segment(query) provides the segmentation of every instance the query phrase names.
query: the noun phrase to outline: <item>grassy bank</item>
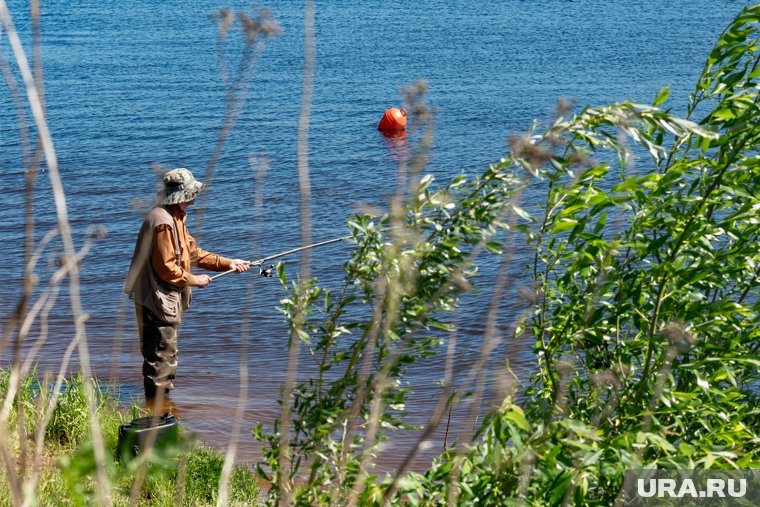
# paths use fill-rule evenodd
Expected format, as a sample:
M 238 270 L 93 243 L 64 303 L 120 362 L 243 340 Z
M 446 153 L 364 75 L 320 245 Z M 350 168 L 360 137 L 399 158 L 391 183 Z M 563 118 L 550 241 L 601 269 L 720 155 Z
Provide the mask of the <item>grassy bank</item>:
M 36 452 L 35 438 L 42 425 L 44 408 L 50 400 L 52 385 L 42 380 L 34 372 L 24 379 L 9 417 L 6 432 L 9 439 L 10 457 L 21 478 L 24 498 L 35 497 L 38 505 L 86 505 L 91 503 L 95 488 L 95 460 L 90 439 L 90 425 L 83 379 L 79 375 L 65 382 L 42 438 L 40 452 Z M 97 420 L 105 440 L 108 482 L 113 505 L 138 505 L 142 506 L 213 505 L 217 503 L 220 477 L 225 457 L 219 451 L 198 444 L 184 431 L 180 444 L 149 453 L 143 459 L 125 463 L 119 461 L 117 453 L 119 426 L 144 413 L 137 405 L 125 410 L 118 407 L 115 389 L 105 386 L 97 386 Z M 258 485 L 247 467 L 240 465 L 233 469 L 229 486 L 230 505 L 250 505 L 256 502 L 259 492 Z M 0 506 L 13 504 L 11 481 L 0 471 Z M 5 399 L 11 377 L 10 371 L 0 371 L 0 392 Z

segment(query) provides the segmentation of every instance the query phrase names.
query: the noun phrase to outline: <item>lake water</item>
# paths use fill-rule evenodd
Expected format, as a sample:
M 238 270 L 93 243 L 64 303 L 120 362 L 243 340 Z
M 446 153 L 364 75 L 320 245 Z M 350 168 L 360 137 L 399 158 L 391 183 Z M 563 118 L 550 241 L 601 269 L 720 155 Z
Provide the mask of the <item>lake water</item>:
M 394 189 L 398 164 L 420 136 L 390 141 L 375 129 L 385 108 L 401 105 L 399 88 L 423 77 L 429 84 L 428 102 L 436 109 L 434 146 L 428 171 L 441 181 L 461 173 L 476 175 L 505 154 L 508 134 L 525 130 L 533 119 L 547 120 L 561 96 L 581 105 L 629 99 L 649 103 L 663 85 L 671 86 L 670 108 L 681 113 L 707 54 L 725 25 L 748 2 L 723 0 L 669 1 L 498 1 L 316 1 L 316 62 L 309 150 L 315 241 L 345 234 L 347 216 L 363 206 L 385 207 Z M 190 168 L 199 178 L 207 170 L 225 106 L 215 28 L 208 15 L 225 4 L 209 1 L 80 1 L 43 3 L 42 34 L 47 110 L 62 173 L 77 245 L 81 246 L 89 226 L 103 224 L 109 235 L 95 245 L 82 266 L 83 306 L 90 315 L 87 331 L 94 369 L 101 380 L 121 383 L 124 400 L 141 397 L 141 364 L 131 303 L 120 293 L 144 207 L 132 202 L 153 197 L 157 186 L 149 164 Z M 199 210 L 191 208 L 189 226 L 204 248 L 229 256 L 258 257 L 297 247 L 300 239 L 296 144 L 303 66 L 303 6 L 301 2 L 275 1 L 266 3 L 284 32 L 267 46 L 258 65 L 243 112 L 227 144 L 210 187 L 202 227 L 193 227 Z M 181 331 L 177 388 L 173 397 L 182 420 L 210 444 L 225 445 L 238 396 L 241 326 L 250 317 L 249 397 L 239 459 L 251 463 L 259 453 L 248 431 L 256 420 L 269 424 L 280 409 L 275 401 L 287 367 L 286 325 L 275 308 L 283 293 L 275 280 L 243 275 L 226 277 L 194 293 L 194 304 Z M 16 114 L 7 86 L 0 91 L 0 259 L 2 326 L 21 294 L 23 249 L 23 173 Z M 494 282 L 485 268 L 479 295 L 467 299 L 462 312 L 456 373 L 461 375 L 479 354 L 483 310 Z M 410 405 L 413 422 L 424 423 L 440 389 L 434 382 L 443 376 L 443 360 L 428 362 L 408 377 L 415 387 Z M 41 373 L 57 366 L 72 334 L 65 289 L 50 317 L 50 337 L 38 359 Z M 492 355 L 491 392 L 501 383 L 505 358 L 523 376 L 533 364 L 530 342 L 503 343 Z M 313 273 L 326 287 L 338 287 L 348 246 L 340 245 L 312 251 Z M 34 195 L 39 238 L 56 222 L 47 173 L 41 173 Z M 511 283 L 503 301 L 500 325 L 507 330 L 519 310 L 518 283 Z M 28 49 L 30 41 L 26 1 L 8 4 Z M 392 464 L 393 455 L 417 439 L 413 433 L 398 434 L 380 460 Z M 251 154 L 267 156 L 268 173 L 258 186 L 248 160 Z M 62 247 L 52 244 L 38 271 L 44 281 Z M 234 32 L 227 57 L 235 63 L 240 36 Z M 286 258 L 286 270 L 292 279 L 298 272 L 297 258 Z M 264 197 L 263 213 L 256 214 L 254 204 L 257 191 Z M 225 5 L 250 12 L 250 3 L 234 0 Z M 254 305 L 245 303 L 249 283 L 254 283 Z M 419 466 L 443 445 L 437 440 Z M 0 360 L 6 366 L 12 357 L 6 348 Z M 464 411 L 454 411 L 453 424 L 461 422 Z M 4 33 L 1 50 L 11 59 Z M 261 247 L 252 252 L 255 237 Z

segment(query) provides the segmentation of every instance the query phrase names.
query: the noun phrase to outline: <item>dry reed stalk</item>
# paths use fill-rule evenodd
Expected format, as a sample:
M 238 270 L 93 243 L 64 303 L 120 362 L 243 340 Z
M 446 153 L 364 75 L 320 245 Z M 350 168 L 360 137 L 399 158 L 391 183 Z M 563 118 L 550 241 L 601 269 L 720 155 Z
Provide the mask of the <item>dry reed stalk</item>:
M 370 452 L 368 446 L 372 446 L 380 415 L 382 394 L 386 384 L 388 371 L 396 364 L 399 354 L 393 354 L 383 366 L 373 382 L 374 397 L 367 432 L 365 450 L 359 469 L 360 473 L 349 496 L 348 505 L 355 505 L 369 464 Z M 389 502 L 403 474 L 408 471 L 416 455 L 440 422 L 445 408 L 449 403 L 455 404 L 460 397 L 451 397 L 451 380 L 447 384 L 447 390 L 435 408 L 430 421 L 404 461 L 391 486 L 384 496 L 384 502 Z M 408 179 L 405 165 L 401 163 L 397 180 L 397 191 L 392 201 L 391 208 L 392 230 L 404 229 L 401 218 L 407 195 L 415 195 L 419 180 L 412 177 L 407 194 L 406 183 Z M 403 89 L 409 109 L 427 123 L 433 116 L 422 100 L 422 96 L 427 89 L 425 82 L 418 82 L 414 86 Z M 366 397 L 367 390 L 364 385 L 368 376 L 372 354 L 367 353 L 363 366 L 365 380 L 359 382 L 360 389 L 352 407 L 352 415 L 348 417 L 349 425 L 345 432 L 344 439 L 352 437 L 358 408 Z M 417 175 L 427 163 L 427 153 L 432 141 L 431 129 L 427 129 L 419 150 L 413 154 L 410 175 Z M 433 297 L 433 302 L 443 295 L 446 291 L 458 286 L 464 290 L 469 289 L 469 285 L 460 283 L 457 279 L 457 273 L 453 272 L 448 283 L 444 284 Z M 393 314 L 393 304 L 389 305 L 385 294 L 376 296 L 379 303 L 376 307 L 375 323 L 390 306 Z M 482 239 L 461 266 L 472 262 L 482 251 L 486 240 Z M 478 376 L 484 369 L 483 361 L 479 361 L 470 371 L 470 377 Z M 481 356 L 487 359 L 496 344 L 489 346 L 485 340 Z M 393 320 L 392 315 L 386 315 L 384 320 L 386 328 Z M 333 490 L 333 498 L 338 493 L 339 484 Z M 498 300 L 500 293 L 496 292 L 492 300 Z M 456 339 L 450 341 L 450 347 L 455 347 Z M 506 265 L 510 265 L 510 259 L 506 259 Z M 342 470 L 342 459 L 338 468 Z M 388 285 L 393 289 L 393 284 Z
M 39 163 L 39 156 L 35 153 L 34 163 L 30 157 L 27 132 L 28 128 L 25 121 L 22 102 L 11 74 L 11 79 L 7 80 L 13 85 L 11 90 L 14 97 L 19 116 L 24 164 L 26 170 L 25 203 L 24 274 L 22 297 L 19 303 L 18 312 L 19 321 L 24 319 L 29 300 L 32 296 L 33 286 L 33 273 L 27 261 L 32 257 L 34 249 L 34 232 L 35 226 L 33 204 L 33 191 Z M 33 58 L 35 81 L 37 85 L 37 90 L 43 109 L 44 105 L 40 48 L 39 3 L 35 0 L 31 0 L 30 5 L 32 16 L 33 48 L 34 54 Z M 24 427 L 23 421 L 19 422 L 18 427 L 21 444 L 21 468 L 24 469 L 26 465 L 26 435 L 21 434 Z M 21 360 L 21 352 L 23 341 L 20 334 L 16 335 L 13 368 L 18 368 Z M 16 412 L 23 417 L 23 409 Z M 36 153 L 40 152 L 39 144 Z M 18 401 L 20 409 L 20 397 Z
M 222 80 L 227 86 L 225 111 L 217 139 L 203 178 L 204 183 L 210 184 L 223 152 L 224 146 L 243 110 L 256 68 L 265 47 L 266 38 L 280 34 L 280 29 L 276 22 L 270 19 L 267 11 L 260 12 L 258 20 L 252 19 L 244 13 L 238 13 L 238 17 L 243 26 L 245 38 L 245 45 L 234 79 L 230 81 L 227 71 L 227 65 L 224 49 L 227 34 L 232 24 L 233 18 L 232 13 L 227 9 L 222 9 L 219 13 L 211 16 L 218 24 L 219 37 L 218 42 Z M 195 225 L 200 234 L 202 227 L 205 209 L 205 203 L 209 193 L 205 192 L 200 194 L 198 209 L 195 215 Z
M 388 385 L 388 372 L 395 362 L 395 355 L 389 359 L 373 380 L 371 390 L 367 385 L 380 334 L 381 324 L 383 328 L 383 335 L 387 336 L 390 327 L 397 317 L 400 299 L 399 281 L 389 281 L 384 275 L 378 282 L 375 292 L 375 304 L 367 344 L 357 383 L 358 387 L 357 394 L 350 408 L 343 440 L 350 442 L 357 427 L 361 409 L 370 391 L 374 392 L 373 396 L 359 473 L 349 494 L 347 504 L 351 506 L 357 503 L 363 481 L 367 474 L 371 456 L 371 448 L 375 446 L 375 441 L 381 414 L 383 394 Z M 397 189 L 391 200 L 391 229 L 397 233 L 397 239 L 387 249 L 387 256 L 397 256 L 410 233 L 404 229 L 403 213 L 408 187 L 408 171 L 406 157 L 401 157 L 397 174 Z M 338 467 L 339 479 L 334 490 L 334 496 L 338 495 L 339 489 L 345 479 L 345 468 L 346 447 L 342 446 Z
M 450 332 L 444 369 L 444 390 L 439 399 L 428 423 L 422 432 L 416 443 L 408 453 L 397 470 L 391 484 L 386 490 L 383 497 L 383 504 L 389 504 L 398 489 L 399 482 L 402 478 L 411 468 L 414 460 L 422 448 L 428 441 L 439 425 L 446 407 L 452 408 L 455 400 L 452 396 L 453 390 L 453 370 L 454 358 L 457 343 L 456 328 Z
M 51 277 L 47 286 L 33 306 L 24 321 L 19 331 L 25 339 L 34 321 L 39 318 L 40 324 L 40 333 L 19 372 L 19 378 L 23 378 L 29 372 L 37 358 L 37 351 L 47 342 L 48 332 L 48 316 L 55 304 L 60 290 L 60 286 L 69 273 L 69 265 L 63 265 Z M 39 400 L 40 408 L 37 412 L 39 416 L 36 422 L 35 449 L 35 465 L 32 469 L 27 485 L 29 490 L 34 491 L 38 481 L 44 447 L 44 439 L 47 427 L 57 404 L 64 378 L 69 366 L 70 359 L 77 344 L 73 340 L 69 344 L 62 359 L 52 396 L 46 402 L 41 395 Z M 31 264 L 35 265 L 47 242 L 57 235 L 57 230 L 50 230 L 40 243 Z M 77 254 L 77 265 L 89 252 L 93 243 L 89 239 Z M 27 498 L 24 505 L 28 505 L 32 498 Z
M 0 0 L 0 20 L 5 28 L 17 65 L 22 76 L 28 101 L 37 127 L 38 136 L 43 149 L 53 192 L 57 218 L 65 253 L 65 262 L 68 266 L 71 310 L 75 326 L 75 336 L 72 342 L 77 344 L 83 373 L 95 455 L 97 492 L 96 502 L 110 506 L 110 493 L 105 468 L 105 454 L 102 437 L 95 415 L 96 410 L 91 378 L 91 370 L 85 330 L 85 321 L 87 317 L 82 310 L 79 288 L 79 269 L 68 217 L 65 193 L 60 176 L 55 149 L 47 124 L 41 96 L 38 91 L 42 84 L 37 82 L 32 74 L 28 61 L 5 0 Z
M 180 460 L 178 466 L 177 479 L 175 485 L 174 500 L 174 504 L 179 506 L 184 505 L 184 493 L 187 475 L 187 464 L 189 460 L 189 448 L 186 444 L 182 446 L 180 454 Z
M 33 228 L 30 234 L 30 224 L 33 220 L 33 214 L 30 219 L 29 211 L 31 200 L 30 196 L 33 180 L 30 176 L 33 171 L 31 152 L 29 140 L 29 129 L 27 123 L 21 94 L 9 64 L 4 55 L 0 55 L 0 67 L 14 103 L 19 129 L 19 133 L 26 174 L 25 199 L 25 234 L 24 257 L 25 275 L 27 271 L 27 264 L 31 254 L 29 238 L 31 234 L 33 248 Z M 28 299 L 31 291 L 25 276 L 21 298 L 6 324 L 0 344 L 0 353 L 2 352 L 17 324 L 23 318 Z
M 123 344 L 125 341 L 125 332 L 127 317 L 127 309 L 130 305 L 131 301 L 127 298 L 120 298 L 115 321 L 113 336 L 113 342 L 111 350 L 111 367 L 108 376 L 109 381 L 120 386 L 120 379 L 119 372 L 122 362 Z
M 342 439 L 344 443 L 341 447 L 341 452 L 336 465 L 338 478 L 335 482 L 331 497 L 338 498 L 342 485 L 345 479 L 345 462 L 347 446 L 345 442 L 350 442 L 357 425 L 356 421 L 367 392 L 366 385 L 369 375 L 370 366 L 373 359 L 383 313 L 383 301 L 385 297 L 387 284 L 381 279 L 375 292 L 376 302 L 373 308 L 373 315 L 367 335 L 367 345 L 357 383 L 359 387 L 355 398 L 349 410 L 349 414 L 343 422 L 343 434 Z
M 356 428 L 359 412 L 370 390 L 373 394 L 369 420 L 367 426 L 359 472 L 348 498 L 347 505 L 352 506 L 357 504 L 363 483 L 373 459 L 376 458 L 372 450 L 375 445 L 383 407 L 383 394 L 389 385 L 389 372 L 397 363 L 402 354 L 395 353 L 390 356 L 373 380 L 371 390 L 366 387 L 377 342 L 379 326 L 383 322 L 383 336 L 389 336 L 389 332 L 398 317 L 400 298 L 402 292 L 412 290 L 416 283 L 416 272 L 411 266 L 399 270 L 401 279 L 388 281 L 385 276 L 380 279 L 376 293 L 376 303 L 369 340 L 358 382 L 359 389 L 351 407 L 344 439 L 350 441 Z M 392 230 L 396 231 L 397 239 L 387 249 L 387 256 L 392 258 L 398 256 L 407 242 L 415 243 L 417 239 L 415 231 L 407 230 L 404 221 L 404 210 L 409 196 L 416 196 L 419 185 L 419 179 L 415 178 L 427 164 L 427 155 L 432 144 L 432 114 L 421 98 L 427 89 L 425 82 L 419 81 L 412 86 L 402 89 L 407 107 L 425 128 L 419 148 L 413 151 L 411 163 L 407 162 L 406 152 L 402 153 L 397 173 L 397 189 L 391 200 L 390 220 Z M 338 468 L 342 477 L 345 472 L 343 461 L 346 452 L 343 447 Z
M 50 278 L 48 284 L 27 314 L 20 326 L 19 335 L 24 342 L 28 336 L 32 326 L 39 317 L 41 327 L 39 334 L 32 347 L 27 353 L 25 360 L 20 369 L 22 379 L 28 373 L 38 358 L 37 354 L 47 341 L 48 333 L 48 316 L 54 305 L 60 290 L 60 286 L 69 273 L 68 267 L 64 266 L 55 271 Z M 57 229 L 53 229 L 46 234 L 39 243 L 38 248 L 29 264 L 33 270 L 44 248 L 58 233 Z M 77 254 L 79 263 L 89 252 L 95 243 L 88 237 L 85 243 Z
M 495 350 L 501 339 L 496 330 L 496 323 L 498 318 L 502 296 L 505 290 L 509 275 L 508 270 L 511 264 L 514 250 L 514 236 L 509 241 L 509 247 L 502 254 L 496 281 L 489 305 L 484 335 L 479 358 L 470 369 L 461 391 L 466 392 L 469 388 L 469 382 L 476 382 L 474 396 L 468 400 L 471 405 L 470 414 L 460 432 L 459 443 L 447 496 L 449 505 L 456 505 L 458 494 L 458 478 L 461 471 L 459 466 L 466 450 L 471 444 L 477 419 L 481 409 L 480 405 L 484 392 L 487 370 L 486 365 L 491 354 Z M 523 191 L 520 187 L 510 199 L 513 208 L 520 202 Z M 514 230 L 516 218 L 514 211 L 509 213 L 508 230 Z M 455 397 L 455 401 L 459 402 L 459 397 Z M 483 241 L 477 245 L 482 247 Z
M 355 398 L 351 406 L 345 431 L 344 440 L 350 443 L 353 438 L 353 434 L 357 427 L 361 409 L 370 390 L 367 386 L 372 363 L 375 358 L 375 352 L 380 334 L 381 325 L 386 308 L 385 302 L 394 296 L 388 294 L 388 290 L 391 285 L 382 277 L 376 291 L 376 301 L 370 332 L 368 336 L 368 342 L 357 383 L 359 387 Z M 380 414 L 379 410 L 383 392 L 387 385 L 387 376 L 380 372 L 373 381 L 372 386 L 374 394 L 369 423 L 361 464 L 359 468 L 359 475 L 356 479 L 348 500 L 348 506 L 356 504 L 368 463 L 369 448 L 373 447 Z M 344 460 L 346 453 L 345 445 L 341 450 L 341 457 L 338 465 L 340 478 L 335 487 L 341 487 L 345 478 Z
M 451 396 L 451 391 L 447 390 L 435 408 L 430 422 L 425 427 L 420 437 L 402 464 L 400 471 L 407 472 L 415 456 L 427 438 L 435 429 L 440 422 L 446 404 L 457 405 L 461 399 L 461 395 Z M 460 392 L 465 392 L 470 383 L 478 379 L 481 384 L 484 378 L 485 364 L 491 353 L 498 343 L 498 340 L 484 340 L 481 350 L 480 360 L 471 367 Z M 443 296 L 445 292 L 455 286 L 465 290 L 469 289 L 469 284 L 463 284 L 457 280 L 458 274 L 454 269 L 448 280 L 433 296 L 430 300 L 434 301 Z M 494 301 L 498 301 L 507 279 L 503 278 L 501 291 L 495 291 L 492 297 L 492 310 L 489 314 L 489 322 L 491 326 L 491 334 L 495 335 L 494 331 L 496 314 L 499 306 L 494 307 Z M 473 262 L 483 252 L 486 239 L 484 238 L 478 243 L 470 254 L 460 265 L 465 266 Z M 386 371 L 393 367 L 398 356 L 394 354 L 382 368 Z M 505 266 L 500 272 L 507 268 L 511 262 L 511 247 L 506 262 L 502 258 L 502 265 Z M 403 473 L 399 473 L 394 479 L 391 487 L 396 487 Z M 457 458 L 461 459 L 464 453 L 464 447 L 460 446 Z M 384 502 L 389 502 L 393 496 L 384 494 Z M 353 505 L 359 497 L 352 495 L 353 504 L 349 501 L 349 505 Z M 356 401 L 364 401 L 364 395 L 358 395 Z M 382 313 L 384 307 L 381 305 L 376 308 Z M 467 438 L 471 439 L 472 427 Z M 377 380 L 383 378 L 382 371 Z M 383 297 L 378 296 L 378 300 L 382 301 Z M 365 462 L 361 469 L 367 467 Z M 447 386 L 453 383 L 447 381 Z M 333 491 L 337 494 L 337 488 Z M 346 433 L 351 436 L 351 432 Z M 450 486 L 455 487 L 455 483 Z M 466 430 L 463 434 L 467 434 Z
M 225 114 L 210 161 L 203 179 L 206 183 L 210 183 L 227 140 L 244 107 L 247 95 L 256 67 L 264 48 L 264 41 L 260 38 L 279 34 L 279 26 L 268 18 L 268 13 L 262 12 L 258 21 L 253 20 L 242 12 L 238 14 L 246 39 L 246 44 L 234 80 L 230 81 L 227 71 L 227 63 L 224 53 L 226 37 L 233 21 L 233 14 L 227 9 L 222 9 L 219 14 L 213 16 L 218 22 L 220 62 L 223 83 L 227 86 Z M 229 477 L 234 463 L 238 439 L 248 395 L 247 340 L 244 339 L 241 345 L 244 349 L 241 353 L 241 392 L 239 398 L 230 441 L 219 483 L 219 504 L 223 505 L 227 501 Z M 204 204 L 208 194 L 202 194 L 200 198 L 201 203 L 196 218 L 196 227 L 201 230 L 205 208 Z M 135 502 L 145 474 L 140 474 L 133 485 L 131 502 Z M 182 480 L 178 481 L 176 498 L 182 498 L 180 488 L 184 485 L 184 474 Z
M 8 392 L 9 399 L 16 394 L 21 381 L 29 370 L 36 357 L 37 353 L 47 340 L 48 334 L 48 316 L 55 304 L 60 290 L 60 284 L 70 273 L 70 266 L 65 266 L 52 277 L 51 283 L 35 303 L 23 322 L 18 334 L 19 339 L 27 336 L 38 315 L 40 320 L 40 332 L 22 367 L 14 367 L 11 386 Z M 61 365 L 57 385 L 59 389 L 64 379 L 74 348 L 81 347 L 81 341 L 74 339 L 70 342 Z M 51 401 L 43 424 L 39 429 L 40 441 L 38 447 L 38 461 L 42 450 L 42 440 L 44 436 L 46 426 L 57 402 L 58 391 Z M 88 316 L 83 315 L 80 322 L 84 322 Z
M 229 482 L 235 462 L 237 448 L 248 399 L 249 379 L 248 363 L 249 359 L 250 321 L 250 312 L 244 312 L 244 316 L 241 326 L 240 360 L 239 364 L 240 376 L 240 387 L 237 406 L 232 426 L 226 455 L 219 481 L 217 506 L 227 505 L 229 494 Z M 259 248 L 259 234 L 264 205 L 264 182 L 268 169 L 266 160 L 261 161 L 257 157 L 249 156 L 249 163 L 256 176 L 256 191 L 254 207 L 255 211 L 253 239 L 251 247 L 252 259 Z M 255 277 L 248 277 L 248 288 L 244 308 L 252 308 L 255 294 Z
M 299 181 L 300 201 L 301 240 L 304 245 L 311 244 L 311 186 L 309 174 L 308 143 L 309 126 L 312 100 L 315 51 L 314 27 L 315 23 L 315 5 L 313 0 L 305 0 L 304 13 L 304 71 L 297 143 L 298 175 Z M 281 424 L 279 444 L 280 453 L 278 457 L 278 487 L 286 505 L 292 504 L 291 484 L 287 483 L 284 471 L 290 469 L 290 464 L 286 465 L 289 455 L 291 423 L 290 398 L 293 392 L 297 375 L 300 350 L 300 340 L 297 331 L 303 328 L 304 317 L 303 308 L 299 306 L 296 310 L 294 331 L 291 331 L 287 371 L 282 397 L 283 401 L 280 418 Z M 301 283 L 304 288 L 310 277 L 310 251 L 304 250 L 301 254 Z
M 34 228 L 33 195 L 34 182 L 36 177 L 37 166 L 32 164 L 29 142 L 28 126 L 26 122 L 23 104 L 19 90 L 9 65 L 4 56 L 0 61 L 5 79 L 13 99 L 19 125 L 19 132 L 26 175 L 25 182 L 25 223 L 24 256 L 24 274 L 22 295 L 15 312 L 9 322 L 17 322 L 24 319 L 34 286 L 30 264 L 34 249 Z M 17 414 L 20 419 L 17 423 L 18 436 L 20 444 L 20 470 L 27 469 L 27 436 L 25 430 L 24 413 L 20 395 L 17 399 Z M 13 365 L 12 369 L 18 369 L 21 359 L 21 352 L 23 341 L 19 332 L 15 341 Z M 33 7 L 33 24 L 38 30 L 39 24 L 39 12 Z M 0 346 L 0 352 L 7 341 L 3 340 Z M 37 49 L 38 39 L 35 39 L 35 49 Z
M 368 345 L 359 375 L 357 395 L 352 404 L 346 432 L 346 440 L 350 442 L 356 429 L 361 409 L 370 391 L 373 395 L 358 475 L 349 494 L 347 505 L 351 506 L 356 505 L 371 463 L 375 456 L 372 450 L 376 445 L 376 440 L 383 407 L 383 394 L 389 386 L 389 371 L 396 363 L 400 354 L 392 354 L 373 379 L 371 388 L 366 387 L 378 343 L 380 326 L 384 327 L 381 335 L 387 337 L 398 316 L 402 293 L 415 285 L 416 273 L 413 269 L 401 269 L 399 271 L 400 280 L 388 280 L 387 276 L 381 275 L 375 295 L 376 303 Z M 390 216 L 392 229 L 396 234 L 396 239 L 386 250 L 386 255 L 390 258 L 399 257 L 405 244 L 409 241 L 414 242 L 414 231 L 408 230 L 404 223 L 404 210 L 409 193 L 413 193 L 419 183 L 415 180 L 408 184 L 410 176 L 416 175 L 424 164 L 419 163 L 424 157 L 418 151 L 413 155 L 410 172 L 405 156 L 400 161 L 397 173 L 397 189 L 391 200 Z M 342 448 L 340 470 L 345 466 L 342 462 L 346 448 Z M 424 140 L 421 147 L 422 153 L 430 146 Z M 408 279 L 404 280 L 404 275 L 409 275 Z

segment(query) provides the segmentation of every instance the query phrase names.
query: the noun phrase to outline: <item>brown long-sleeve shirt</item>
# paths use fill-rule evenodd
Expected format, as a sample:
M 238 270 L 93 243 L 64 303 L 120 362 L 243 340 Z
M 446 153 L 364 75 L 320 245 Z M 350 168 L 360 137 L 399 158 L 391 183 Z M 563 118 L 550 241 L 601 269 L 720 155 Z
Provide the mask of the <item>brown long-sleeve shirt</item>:
M 204 250 L 197 245 L 194 239 L 189 233 L 185 225 L 186 213 L 177 206 L 165 206 L 172 217 L 179 242 L 180 264 L 177 266 L 174 242 L 174 236 L 169 224 L 160 224 L 155 227 L 153 245 L 152 266 L 156 274 L 163 280 L 178 287 L 192 286 L 197 284 L 196 276 L 190 272 L 191 265 L 214 271 L 225 271 L 231 268 L 232 260 Z

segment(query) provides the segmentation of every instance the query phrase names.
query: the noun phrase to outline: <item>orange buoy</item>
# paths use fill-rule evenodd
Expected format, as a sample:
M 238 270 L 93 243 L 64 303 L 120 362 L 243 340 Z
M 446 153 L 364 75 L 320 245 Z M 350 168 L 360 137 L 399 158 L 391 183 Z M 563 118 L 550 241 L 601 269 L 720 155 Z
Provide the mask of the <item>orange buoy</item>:
M 391 108 L 386 110 L 381 120 L 378 125 L 378 130 L 385 131 L 395 131 L 404 129 L 406 124 L 406 109 Z

